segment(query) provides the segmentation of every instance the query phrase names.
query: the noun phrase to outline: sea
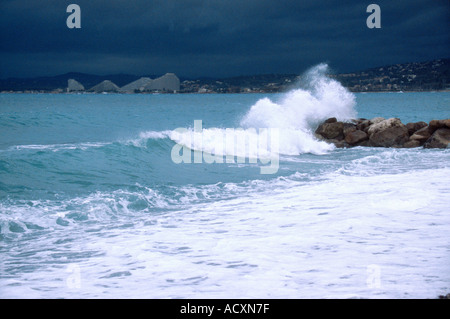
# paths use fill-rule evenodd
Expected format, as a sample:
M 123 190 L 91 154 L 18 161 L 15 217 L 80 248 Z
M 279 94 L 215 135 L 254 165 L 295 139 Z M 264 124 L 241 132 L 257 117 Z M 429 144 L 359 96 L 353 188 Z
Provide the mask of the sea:
M 326 75 L 326 67 L 318 65 L 283 93 L 212 94 L 0 94 L 0 299 L 45 298 L 89 299 L 118 298 L 173 299 L 207 298 L 303 299 L 307 298 L 432 299 L 450 292 L 450 149 L 408 149 L 363 147 L 337 148 L 315 138 L 313 132 L 320 122 L 330 117 L 345 121 L 355 118 L 398 117 L 404 123 L 450 118 L 450 92 L 351 93 L 339 83 Z

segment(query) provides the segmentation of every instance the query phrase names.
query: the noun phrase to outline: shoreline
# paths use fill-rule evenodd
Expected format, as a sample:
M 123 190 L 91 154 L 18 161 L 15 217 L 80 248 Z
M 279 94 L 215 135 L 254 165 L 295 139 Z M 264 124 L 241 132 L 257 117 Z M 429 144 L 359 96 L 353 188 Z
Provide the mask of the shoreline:
M 272 92 L 164 92 L 134 93 L 112 92 L 71 92 L 39 91 L 31 90 L 29 91 L 4 91 L 0 92 L 0 94 L 56 94 L 79 95 L 109 95 L 113 94 L 120 95 L 158 95 L 162 94 L 167 95 L 178 94 L 193 95 L 191 94 L 205 95 L 218 94 L 222 95 L 229 94 L 241 94 L 245 95 L 250 94 L 281 94 L 286 93 L 286 91 Z M 450 89 L 443 90 L 430 90 L 416 91 L 418 90 L 410 91 L 349 91 L 354 94 L 379 93 L 397 93 L 401 94 L 414 93 L 445 93 L 450 92 Z

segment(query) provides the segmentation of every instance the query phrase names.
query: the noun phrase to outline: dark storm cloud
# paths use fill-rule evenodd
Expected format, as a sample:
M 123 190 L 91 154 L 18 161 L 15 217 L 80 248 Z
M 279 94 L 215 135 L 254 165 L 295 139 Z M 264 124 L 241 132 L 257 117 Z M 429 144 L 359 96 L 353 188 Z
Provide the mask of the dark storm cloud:
M 65 1 L 55 0 L 27 1 L 23 0 L 2 0 L 1 5 L 0 77 L 50 75 L 72 71 L 105 74 L 110 73 L 159 74 L 171 71 L 183 76 L 224 76 L 265 73 L 299 73 L 313 64 L 325 61 L 338 71 L 346 71 L 387 64 L 430 59 L 448 56 L 449 47 L 448 1 L 336 1 L 225 0 L 215 1 L 185 0 L 92 1 L 80 0 Z M 381 6 L 382 29 L 367 29 L 366 24 L 366 8 L 372 2 Z M 71 2 L 81 6 L 81 29 L 67 29 L 66 24 L 66 8 Z

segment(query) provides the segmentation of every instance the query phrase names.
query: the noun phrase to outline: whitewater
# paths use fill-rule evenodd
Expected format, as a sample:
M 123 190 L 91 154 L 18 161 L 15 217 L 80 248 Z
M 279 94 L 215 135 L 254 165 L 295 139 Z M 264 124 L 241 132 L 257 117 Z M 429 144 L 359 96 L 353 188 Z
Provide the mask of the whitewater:
M 399 117 L 404 123 L 450 118 L 450 92 L 353 94 L 327 75 L 329 71 L 324 63 L 310 70 L 284 94 L 207 94 L 141 95 L 101 94 L 0 94 L 0 298 L 405 298 L 433 298 L 450 292 L 450 240 L 449 235 L 450 149 L 397 149 L 362 147 L 338 149 L 314 137 L 314 130 L 320 122 L 330 117 L 345 121 L 360 117 Z M 275 152 L 280 165 L 274 174 L 261 174 L 261 155 L 272 157 Z M 190 162 L 173 162 L 173 149 L 178 146 L 189 149 Z M 212 153 L 224 161 L 206 162 L 205 158 Z M 264 137 L 278 144 L 265 143 L 253 145 Z M 202 120 L 202 131 L 196 130 L 195 120 Z M 226 136 L 235 142 L 226 147 Z

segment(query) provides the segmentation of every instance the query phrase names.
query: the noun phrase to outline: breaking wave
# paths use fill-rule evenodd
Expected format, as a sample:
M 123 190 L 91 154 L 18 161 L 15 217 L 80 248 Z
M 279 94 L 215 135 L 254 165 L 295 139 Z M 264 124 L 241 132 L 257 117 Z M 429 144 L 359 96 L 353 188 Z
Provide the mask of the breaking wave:
M 330 78 L 326 75 L 328 71 L 328 64 L 319 64 L 302 75 L 295 88 L 282 95 L 278 102 L 267 98 L 260 99 L 243 118 L 240 123 L 242 127 L 275 127 L 280 129 L 280 153 L 287 155 L 296 155 L 304 153 L 322 154 L 333 149 L 334 146 L 318 140 L 313 135 L 315 128 L 323 121 L 331 117 L 335 117 L 341 121 L 347 121 L 357 116 L 354 108 L 356 104 L 354 95 L 346 89 L 337 81 Z

